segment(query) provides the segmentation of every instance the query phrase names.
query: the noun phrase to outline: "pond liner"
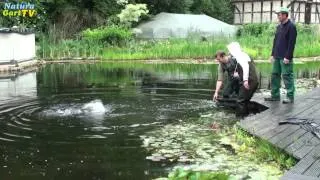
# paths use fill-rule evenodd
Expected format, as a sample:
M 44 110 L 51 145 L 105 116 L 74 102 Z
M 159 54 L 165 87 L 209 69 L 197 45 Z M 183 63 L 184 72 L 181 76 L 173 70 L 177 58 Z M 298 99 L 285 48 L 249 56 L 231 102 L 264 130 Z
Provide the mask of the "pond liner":
M 233 110 L 235 111 L 237 107 L 237 99 L 235 98 L 222 98 L 217 100 L 216 105 L 218 108 L 222 108 L 226 109 Z M 257 114 L 262 112 L 268 109 L 270 109 L 269 108 L 261 104 L 254 101 L 250 101 L 248 104 L 248 109 L 249 113 Z

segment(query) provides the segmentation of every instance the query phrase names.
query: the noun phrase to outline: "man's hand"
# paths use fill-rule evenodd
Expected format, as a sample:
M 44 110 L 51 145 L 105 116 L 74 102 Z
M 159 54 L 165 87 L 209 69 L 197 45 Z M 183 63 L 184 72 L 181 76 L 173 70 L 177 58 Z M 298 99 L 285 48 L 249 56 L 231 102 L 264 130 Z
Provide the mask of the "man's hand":
M 274 62 L 274 57 L 272 55 L 269 60 L 271 64 L 272 63 Z
M 213 97 L 213 101 L 216 101 L 218 98 L 218 93 L 215 93 Z
M 247 80 L 243 82 L 245 83 L 243 84 L 246 89 L 249 90 L 250 86 L 249 88 L 249 84 Z
M 288 59 L 284 58 L 284 62 L 283 60 L 284 64 L 289 64 L 290 62 Z

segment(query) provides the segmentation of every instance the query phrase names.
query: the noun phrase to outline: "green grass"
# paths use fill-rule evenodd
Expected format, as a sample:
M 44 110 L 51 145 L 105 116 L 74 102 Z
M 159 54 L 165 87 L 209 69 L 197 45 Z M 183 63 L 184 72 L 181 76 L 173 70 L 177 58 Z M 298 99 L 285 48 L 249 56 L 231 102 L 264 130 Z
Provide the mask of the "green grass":
M 47 39 L 43 39 L 41 40 L 43 41 L 39 42 L 40 48 L 37 53 L 37 56 L 42 58 L 45 59 L 56 60 L 62 58 L 66 58 L 85 57 L 85 58 L 92 57 L 100 57 L 102 53 L 103 45 L 95 42 L 94 41 L 82 40 L 63 40 L 55 44 L 51 42 Z
M 225 173 L 221 172 L 202 172 L 192 171 L 188 171 L 181 169 L 177 169 L 169 174 L 167 179 L 170 180 L 227 180 L 229 179 L 229 175 Z
M 129 46 L 125 48 L 111 47 L 105 49 L 104 51 L 103 58 L 108 59 L 177 59 L 200 58 L 212 58 L 213 56 L 214 49 L 224 49 L 226 40 L 219 39 L 203 42 L 196 40 L 188 39 L 184 40 L 174 39 L 169 40 L 165 40 L 154 42 L 147 42 L 143 41 L 131 42 Z
M 254 137 L 245 131 L 237 127 L 236 128 L 236 137 L 239 144 L 241 144 L 246 150 L 246 147 L 250 147 L 254 149 L 253 154 L 255 157 L 262 161 L 274 161 L 283 169 L 289 169 L 294 166 L 297 162 L 297 160 L 282 150 L 272 145 L 272 144 L 265 140 Z
M 182 40 L 175 39 L 158 41 L 159 42 L 136 42 L 127 47 L 123 48 L 113 47 L 105 48 L 103 55 L 103 59 L 128 59 L 132 60 L 137 59 L 178 59 L 201 58 L 213 58 L 215 52 L 220 49 L 225 50 L 227 44 L 233 41 L 238 41 L 246 52 L 255 59 L 269 59 L 273 41 L 273 36 L 265 34 L 267 35 L 255 36 L 244 36 L 232 39 L 222 39 L 216 38 L 206 41 L 194 40 L 190 39 Z M 320 37 L 313 34 L 302 33 L 298 35 L 295 52 L 295 57 L 312 57 L 320 55 Z
M 255 59 L 268 59 L 271 54 L 271 49 L 273 41 L 273 35 L 267 34 L 263 34 L 258 36 L 245 35 L 235 38 L 211 38 L 206 41 L 202 41 L 196 38 L 180 39 L 174 39 L 154 41 L 145 41 L 133 40 L 126 44 L 128 45 L 122 47 L 114 46 L 106 46 L 98 42 L 86 40 L 63 40 L 57 43 L 52 43 L 47 40 L 42 40 L 39 44 L 41 47 L 38 53 L 38 57 L 44 58 L 55 59 L 70 57 L 83 57 L 81 58 L 95 57 L 102 58 L 106 60 L 133 60 L 168 59 L 196 59 L 213 58 L 215 52 L 221 49 L 226 51 L 226 45 L 232 41 L 238 41 L 246 52 Z M 305 33 L 303 32 L 298 35 L 295 51 L 295 57 L 312 57 L 320 55 L 320 36 L 318 36 L 314 33 Z

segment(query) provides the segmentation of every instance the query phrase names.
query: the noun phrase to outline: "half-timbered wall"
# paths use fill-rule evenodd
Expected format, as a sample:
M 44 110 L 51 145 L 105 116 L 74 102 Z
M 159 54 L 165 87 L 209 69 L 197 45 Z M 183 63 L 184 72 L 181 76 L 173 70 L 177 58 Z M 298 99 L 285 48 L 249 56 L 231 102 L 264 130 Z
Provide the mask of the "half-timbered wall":
M 288 7 L 291 10 L 289 15 L 292 20 L 298 23 L 307 23 L 320 24 L 320 0 L 234 0 L 233 3 L 235 7 L 234 16 L 234 24 L 260 23 L 271 22 L 277 22 L 277 17 L 274 12 L 282 6 Z

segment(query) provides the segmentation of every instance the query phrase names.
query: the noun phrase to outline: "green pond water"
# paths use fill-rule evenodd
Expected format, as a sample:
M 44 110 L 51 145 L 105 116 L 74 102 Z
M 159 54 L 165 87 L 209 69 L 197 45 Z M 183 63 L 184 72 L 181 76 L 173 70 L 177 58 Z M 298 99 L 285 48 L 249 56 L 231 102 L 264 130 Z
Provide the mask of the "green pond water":
M 48 65 L 41 67 L 36 71 L 12 77 L 0 77 L 0 179 L 42 179 L 69 179 L 90 179 L 94 180 L 103 179 L 151 179 L 165 176 L 175 167 L 183 166 L 190 169 L 201 169 L 217 171 L 224 171 L 240 177 L 270 177 L 277 178 L 282 172 L 271 164 L 263 164 L 256 162 L 246 153 L 238 154 L 222 145 L 227 140 L 221 136 L 225 130 L 231 127 L 237 120 L 232 112 L 217 109 L 211 99 L 217 75 L 217 65 L 174 64 L 156 64 L 108 63 L 106 64 L 60 64 Z M 315 82 L 320 79 L 320 63 L 308 63 L 296 66 L 295 70 L 297 79 L 314 79 L 307 86 L 316 86 Z M 270 85 L 269 80 L 270 64 L 259 64 L 260 89 L 267 89 Z M 208 127 L 213 121 L 221 126 L 219 131 L 213 131 Z

